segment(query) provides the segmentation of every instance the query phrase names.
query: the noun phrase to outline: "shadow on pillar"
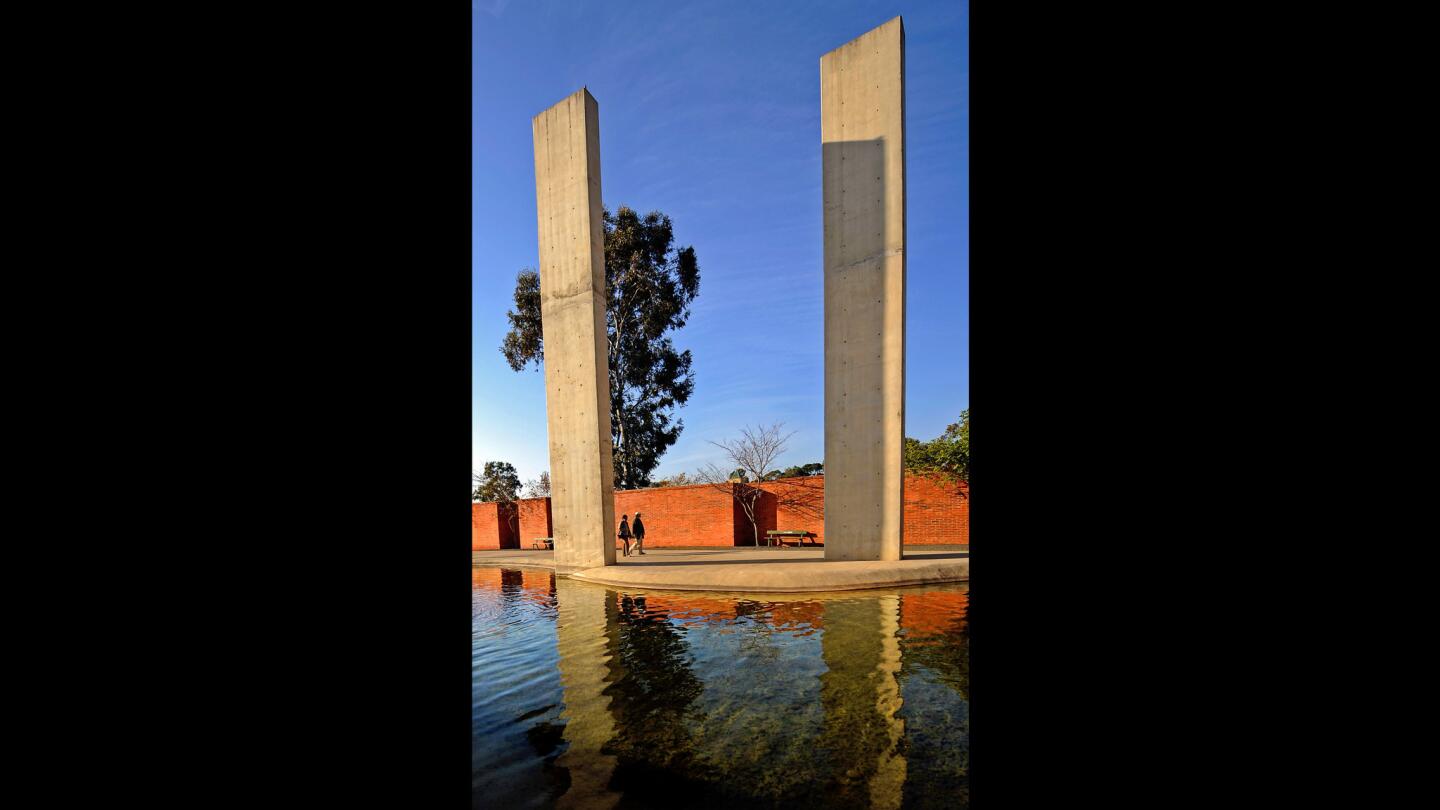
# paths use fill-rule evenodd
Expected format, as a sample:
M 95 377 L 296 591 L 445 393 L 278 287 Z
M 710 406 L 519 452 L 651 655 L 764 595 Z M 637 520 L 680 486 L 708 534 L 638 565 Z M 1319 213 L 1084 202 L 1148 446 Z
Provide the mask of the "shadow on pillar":
M 881 538 L 900 534 L 903 509 L 902 483 L 886 480 L 901 473 L 903 446 L 903 368 L 898 393 L 886 390 L 886 377 L 896 371 L 886 365 L 886 335 L 895 330 L 903 352 L 903 288 L 887 284 L 887 244 L 904 241 L 887 232 L 885 149 L 884 138 L 822 143 L 822 173 L 824 185 L 825 427 L 826 498 L 825 503 L 826 559 L 880 560 Z M 901 316 L 895 324 L 893 297 L 900 297 Z

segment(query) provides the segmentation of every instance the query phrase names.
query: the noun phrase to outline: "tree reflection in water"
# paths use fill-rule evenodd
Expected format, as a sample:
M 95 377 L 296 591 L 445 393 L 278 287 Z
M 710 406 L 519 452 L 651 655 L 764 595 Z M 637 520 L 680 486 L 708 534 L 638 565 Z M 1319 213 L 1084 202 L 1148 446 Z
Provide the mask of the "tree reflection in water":
M 703 791 L 705 786 L 695 778 L 693 728 L 698 721 L 691 706 L 703 691 L 703 685 L 692 670 L 693 658 L 688 647 L 684 627 L 672 622 L 666 609 L 652 610 L 645 595 L 609 594 L 618 604 L 614 625 L 608 629 L 612 650 L 608 661 L 609 683 L 605 691 L 616 726 L 616 736 L 601 750 L 618 758 L 611 788 L 625 795 L 625 804 L 654 803 Z
M 968 806 L 968 588 L 953 586 L 884 592 L 781 596 L 655 593 L 627 594 L 543 572 L 527 571 L 522 578 L 477 570 L 475 621 L 477 807 L 896 808 Z M 554 628 L 548 641 L 537 628 Z M 549 644 L 544 656 L 535 643 Z

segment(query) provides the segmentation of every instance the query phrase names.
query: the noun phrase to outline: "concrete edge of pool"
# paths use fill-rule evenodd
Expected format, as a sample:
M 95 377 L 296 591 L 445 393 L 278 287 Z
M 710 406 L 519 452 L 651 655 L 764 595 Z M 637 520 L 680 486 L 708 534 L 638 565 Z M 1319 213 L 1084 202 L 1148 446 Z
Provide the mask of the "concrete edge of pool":
M 951 549 L 907 550 L 907 558 L 899 561 L 824 561 L 822 549 L 721 549 L 715 550 L 655 549 L 644 556 L 648 559 L 620 558 L 616 565 L 557 572 L 571 578 L 596 584 L 660 590 L 795 593 L 856 590 L 938 584 L 968 581 L 969 565 L 968 552 Z M 473 566 L 523 566 L 554 570 L 553 552 L 525 550 L 471 552 Z

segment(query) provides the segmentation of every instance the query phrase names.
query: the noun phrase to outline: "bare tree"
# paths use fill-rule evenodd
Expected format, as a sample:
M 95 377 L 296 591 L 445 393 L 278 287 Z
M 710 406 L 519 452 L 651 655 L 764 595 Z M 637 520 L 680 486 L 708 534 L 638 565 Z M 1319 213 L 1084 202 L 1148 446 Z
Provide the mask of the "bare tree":
M 764 490 L 750 484 L 771 480 L 780 474 L 773 468 L 776 460 L 786 448 L 786 442 L 795 432 L 781 434 L 782 422 L 768 427 L 742 428 L 740 438 L 710 443 L 723 450 L 730 462 L 736 465 L 736 469 L 727 473 L 711 462 L 697 473 L 697 480 L 729 493 L 734 497 L 749 521 L 757 544 L 759 539 L 756 515 L 756 507 Z
M 550 477 L 547 471 L 542 471 L 538 477 L 526 483 L 526 496 L 532 498 L 545 497 L 551 495 L 551 486 Z
M 809 476 L 783 477 L 774 481 L 770 490 L 776 501 L 777 509 L 812 520 L 823 520 L 824 512 L 824 484 Z

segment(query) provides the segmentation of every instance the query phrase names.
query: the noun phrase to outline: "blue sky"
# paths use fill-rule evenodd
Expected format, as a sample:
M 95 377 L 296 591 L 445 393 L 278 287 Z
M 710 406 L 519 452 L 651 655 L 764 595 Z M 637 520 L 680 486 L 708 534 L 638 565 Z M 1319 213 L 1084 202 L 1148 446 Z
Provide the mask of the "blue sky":
M 531 117 L 585 85 L 599 104 L 602 194 L 607 206 L 661 211 L 672 217 L 677 245 L 695 246 L 702 280 L 688 324 L 674 339 L 694 354 L 695 393 L 680 413 L 685 433 L 661 460 L 659 477 L 724 461 L 708 440 L 734 437 L 741 426 L 782 422 L 794 433 L 780 466 L 823 460 L 823 268 L 819 70 L 820 55 L 901 14 L 906 30 L 907 201 L 906 436 L 933 439 L 968 406 L 968 2 L 863 2 L 859 0 L 736 2 L 541 0 L 477 0 L 473 1 L 473 457 L 476 470 L 486 461 L 510 461 L 526 481 L 549 467 L 543 371 L 512 372 L 499 352 L 518 270 L 538 265 Z

